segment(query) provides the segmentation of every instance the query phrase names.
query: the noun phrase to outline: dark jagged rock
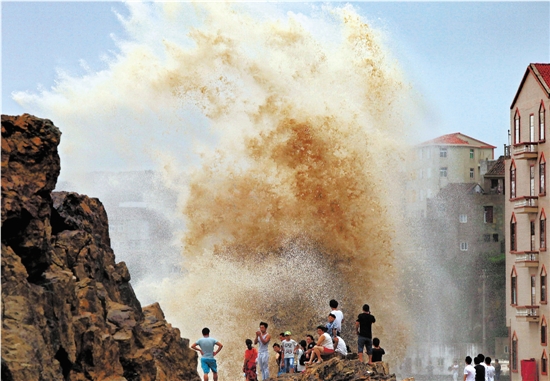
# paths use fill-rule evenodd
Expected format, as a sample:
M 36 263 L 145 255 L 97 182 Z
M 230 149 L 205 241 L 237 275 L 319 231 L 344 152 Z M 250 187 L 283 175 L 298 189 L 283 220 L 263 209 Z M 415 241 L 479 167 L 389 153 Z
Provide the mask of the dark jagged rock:
M 389 370 L 387 364 L 383 362 L 374 363 L 372 366 L 364 363 L 358 360 L 343 359 L 338 357 L 334 357 L 319 364 L 314 364 L 313 366 L 306 368 L 305 372 L 293 374 L 285 374 L 279 377 L 270 379 L 280 381 L 284 380 L 305 381 L 381 381 L 396 381 L 395 374 L 389 374 Z
M 99 200 L 73 193 L 53 192 L 60 170 L 57 148 L 61 134 L 51 121 L 26 115 L 18 117 L 2 115 L 2 357 L 1 378 L 5 381 L 58 380 L 161 381 L 198 380 L 196 353 L 189 349 L 189 341 L 181 338 L 179 331 L 167 323 L 158 303 L 142 308 L 132 289 L 128 270 L 123 262 L 115 263 L 115 256 L 110 246 L 107 215 Z

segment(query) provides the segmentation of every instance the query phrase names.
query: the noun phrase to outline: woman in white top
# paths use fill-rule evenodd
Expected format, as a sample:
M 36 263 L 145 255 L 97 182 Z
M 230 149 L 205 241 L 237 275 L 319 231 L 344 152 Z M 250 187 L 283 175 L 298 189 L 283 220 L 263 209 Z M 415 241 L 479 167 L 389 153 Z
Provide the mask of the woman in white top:
M 330 336 L 327 332 L 327 328 L 321 325 L 317 327 L 317 331 L 319 338 L 316 346 L 314 346 L 311 356 L 310 361 L 305 363 L 307 365 L 311 365 L 316 356 L 317 358 L 317 363 L 322 363 L 323 361 L 320 354 L 329 354 L 334 353 L 334 348 L 332 340 Z

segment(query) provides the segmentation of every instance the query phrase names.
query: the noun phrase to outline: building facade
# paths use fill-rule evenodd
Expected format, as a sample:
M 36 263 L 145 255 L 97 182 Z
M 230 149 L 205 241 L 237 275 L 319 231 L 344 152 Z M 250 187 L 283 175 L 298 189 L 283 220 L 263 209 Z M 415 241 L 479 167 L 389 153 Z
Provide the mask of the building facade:
M 416 159 L 411 161 L 414 163 L 407 186 L 407 217 L 417 218 L 426 216 L 427 200 L 437 195 L 440 190 L 452 183 L 483 183 L 482 162 L 494 159 L 494 151 L 496 147 L 470 137 L 461 133 L 454 133 L 441 136 L 416 146 Z
M 550 255 L 547 250 L 547 234 L 546 213 L 550 211 L 550 197 L 547 193 L 546 168 L 546 157 L 550 157 L 550 147 L 546 140 L 549 118 L 547 110 L 550 106 L 550 64 L 530 64 L 524 75 L 510 108 L 510 143 L 505 164 L 506 168 L 505 218 L 506 222 L 506 322 L 509 330 L 510 344 L 510 372 L 512 381 L 527 379 L 548 380 L 548 338 L 547 319 L 550 319 L 547 290 L 547 271 L 550 267 Z

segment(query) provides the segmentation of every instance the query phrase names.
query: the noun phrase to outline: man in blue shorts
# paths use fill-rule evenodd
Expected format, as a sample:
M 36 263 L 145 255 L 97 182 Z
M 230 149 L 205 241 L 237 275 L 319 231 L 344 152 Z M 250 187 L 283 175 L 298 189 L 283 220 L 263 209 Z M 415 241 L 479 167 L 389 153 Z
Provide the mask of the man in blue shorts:
M 209 328 L 203 328 L 202 333 L 204 336 L 191 346 L 191 350 L 192 349 L 201 353 L 201 365 L 204 375 L 204 381 L 208 381 L 209 377 L 208 375 L 211 369 L 213 373 L 213 380 L 217 381 L 218 377 L 217 372 L 217 366 L 216 359 L 213 357 L 220 352 L 223 347 L 223 345 L 215 339 L 208 336 L 210 332 Z M 213 350 L 216 345 L 218 347 L 216 351 Z

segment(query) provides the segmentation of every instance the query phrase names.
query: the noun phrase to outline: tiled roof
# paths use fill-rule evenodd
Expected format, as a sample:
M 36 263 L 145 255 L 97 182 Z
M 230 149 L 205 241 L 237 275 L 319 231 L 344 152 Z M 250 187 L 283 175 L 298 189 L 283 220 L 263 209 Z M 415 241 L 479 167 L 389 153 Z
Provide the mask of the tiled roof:
M 428 145 L 470 145 L 474 147 L 483 148 L 495 148 L 497 147 L 488 144 L 476 139 L 470 137 L 464 134 L 457 132 L 458 133 L 447 134 L 425 142 L 420 144 L 421 146 Z M 468 139 L 472 141 L 479 143 L 477 144 L 472 144 Z
M 486 177 L 499 176 L 504 176 L 505 174 L 505 160 L 504 156 L 500 156 L 491 168 L 485 175 Z
M 537 69 L 540 74 L 541 79 L 545 82 L 547 88 L 550 87 L 550 64 L 536 63 L 532 65 Z
M 512 110 L 522 89 L 524 83 L 528 75 L 532 73 L 540 84 L 548 96 L 550 97 L 550 64 L 546 63 L 531 63 L 527 68 L 525 73 L 516 93 L 510 108 Z
M 442 189 L 439 192 L 436 197 L 439 198 L 443 198 L 452 197 L 458 195 L 470 194 L 477 193 L 484 193 L 483 188 L 477 183 L 450 183 Z M 475 191 L 478 190 L 478 192 Z

